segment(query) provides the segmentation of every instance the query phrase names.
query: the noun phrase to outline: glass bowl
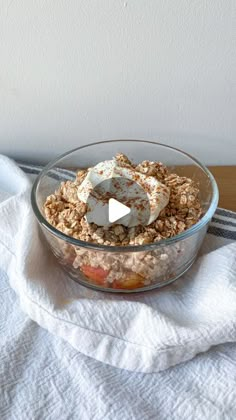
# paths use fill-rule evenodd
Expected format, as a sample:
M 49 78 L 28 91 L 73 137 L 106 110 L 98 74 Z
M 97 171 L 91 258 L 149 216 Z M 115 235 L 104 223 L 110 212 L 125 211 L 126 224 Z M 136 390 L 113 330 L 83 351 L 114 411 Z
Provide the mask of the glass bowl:
M 48 245 L 66 273 L 73 279 L 84 286 L 90 287 L 100 291 L 129 293 L 149 290 L 167 285 L 183 275 L 191 266 L 195 260 L 207 230 L 208 225 L 216 209 L 218 202 L 218 190 L 217 185 L 212 175 L 207 168 L 187 153 L 169 146 L 155 142 L 138 140 L 115 140 L 95 143 L 80 147 L 66 153 L 54 160 L 45 167 L 35 181 L 32 190 L 31 199 L 33 210 Z M 49 224 L 44 216 L 43 205 L 47 196 L 54 193 L 62 181 L 75 179 L 77 169 L 85 169 L 93 166 L 102 161 L 111 159 L 119 152 L 125 153 L 132 162 L 138 163 L 144 160 L 159 161 L 163 163 L 174 173 L 192 178 L 199 183 L 201 205 L 203 209 L 203 215 L 200 221 L 179 235 L 147 245 L 117 246 L 101 245 L 82 241 L 66 235 Z M 111 269 L 115 272 L 117 266 L 118 278 L 115 273 L 112 281 L 106 282 L 106 275 Z M 146 268 L 144 276 L 140 276 L 139 268 L 141 263 Z M 121 272 L 125 274 L 119 281 Z

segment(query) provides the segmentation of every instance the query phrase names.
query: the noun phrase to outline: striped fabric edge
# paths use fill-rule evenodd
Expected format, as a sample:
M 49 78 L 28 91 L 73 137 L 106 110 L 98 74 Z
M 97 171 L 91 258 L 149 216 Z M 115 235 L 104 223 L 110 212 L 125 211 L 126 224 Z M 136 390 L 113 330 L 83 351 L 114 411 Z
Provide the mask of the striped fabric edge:
M 210 234 L 227 239 L 236 240 L 236 213 L 232 211 L 220 208 L 217 209 L 213 217 L 208 229 L 208 234 Z M 71 171 L 59 168 L 58 168 L 56 172 L 52 170 L 51 175 L 53 178 L 60 181 L 64 179 L 72 180 L 75 176 L 75 172 Z M 40 165 L 35 165 L 27 164 L 20 162 L 18 162 L 19 167 L 27 174 L 34 174 L 38 175 L 44 167 Z M 59 170 L 61 176 L 57 174 Z
M 59 180 L 66 179 L 70 180 L 74 179 L 75 175 L 75 172 L 68 170 L 60 168 L 57 168 L 57 170 L 51 170 L 51 177 L 54 179 Z M 44 167 L 45 166 L 38 165 L 34 165 L 26 164 L 21 162 L 17 162 L 17 163 L 22 170 L 26 173 L 31 174 L 39 174 Z M 58 171 L 59 173 L 61 175 L 58 175 Z

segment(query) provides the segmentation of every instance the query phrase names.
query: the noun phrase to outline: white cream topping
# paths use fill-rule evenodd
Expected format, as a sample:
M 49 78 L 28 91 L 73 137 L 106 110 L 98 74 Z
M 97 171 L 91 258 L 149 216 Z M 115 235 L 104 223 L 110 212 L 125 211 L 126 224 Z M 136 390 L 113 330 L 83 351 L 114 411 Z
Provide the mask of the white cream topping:
M 114 190 L 114 178 L 121 178 L 127 182 L 127 188 L 128 192 L 125 202 L 121 200 L 119 188 L 113 193 L 112 197 L 127 206 L 131 208 L 130 214 L 121 219 L 118 223 L 129 227 L 136 226 L 141 224 L 148 225 L 156 219 L 163 208 L 168 204 L 170 192 L 168 188 L 157 180 L 155 177 L 146 175 L 136 171 L 132 168 L 124 166 L 120 166 L 118 160 L 114 159 L 101 162 L 89 170 L 85 178 L 78 188 L 78 197 L 82 202 L 87 203 L 89 198 L 89 210 L 86 215 L 86 220 L 90 223 L 95 223 L 100 226 L 106 226 L 111 224 L 107 222 L 108 206 L 108 202 L 107 197 L 104 201 L 102 194 L 100 197 L 95 193 L 94 197 L 91 193 L 97 185 L 106 180 L 110 180 L 113 184 Z M 144 222 L 140 218 L 140 209 L 143 204 L 145 208 L 143 211 L 148 211 L 148 218 Z M 137 195 L 140 190 L 140 186 L 145 192 L 141 197 Z M 106 182 L 106 191 L 109 191 L 109 182 Z M 144 195 L 147 198 L 146 203 L 143 199 Z M 133 181 L 130 187 L 130 181 Z

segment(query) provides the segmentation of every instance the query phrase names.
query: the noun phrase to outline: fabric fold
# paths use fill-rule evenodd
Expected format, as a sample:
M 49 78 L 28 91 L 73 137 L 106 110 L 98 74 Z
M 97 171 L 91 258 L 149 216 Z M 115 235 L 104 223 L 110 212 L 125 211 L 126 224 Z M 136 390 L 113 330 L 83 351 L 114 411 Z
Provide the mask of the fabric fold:
M 236 288 L 235 284 L 236 262 L 236 229 L 232 231 L 235 221 L 235 213 L 225 213 L 221 209 L 215 216 L 197 261 L 187 273 L 172 285 L 152 292 L 126 296 L 119 296 L 93 291 L 77 284 L 63 272 L 39 235 L 39 227 L 31 209 L 30 200 L 31 182 L 22 170 L 12 160 L 0 155 L 0 236 L 0 247 L 3 257 L 2 268 L 7 271 L 11 285 L 19 296 L 22 310 L 41 326 L 52 333 L 61 337 L 82 353 L 93 358 L 116 367 L 133 371 L 156 372 L 193 358 L 196 354 L 205 351 L 215 344 L 236 341 Z

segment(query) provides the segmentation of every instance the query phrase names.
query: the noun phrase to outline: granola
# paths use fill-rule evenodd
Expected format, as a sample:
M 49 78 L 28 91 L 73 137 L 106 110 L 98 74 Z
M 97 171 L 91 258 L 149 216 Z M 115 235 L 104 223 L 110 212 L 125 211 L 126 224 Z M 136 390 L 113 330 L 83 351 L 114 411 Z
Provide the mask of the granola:
M 75 181 L 70 181 L 62 182 L 58 190 L 47 198 L 44 207 L 44 213 L 47 221 L 59 230 L 68 235 L 84 241 L 89 242 L 115 246 L 136 245 L 141 245 L 155 242 L 172 237 L 184 231 L 200 220 L 202 213 L 198 185 L 192 179 L 169 173 L 168 169 L 162 163 L 145 161 L 135 167 L 137 171 L 142 172 L 157 178 L 170 189 L 170 196 L 168 205 L 162 210 L 157 220 L 146 226 L 128 227 L 114 224 L 109 227 L 104 229 L 94 223 L 88 224 L 84 217 L 86 213 L 86 204 L 79 200 L 76 192 L 87 172 L 83 170 L 78 172 Z M 119 154 L 115 158 L 127 166 L 132 165 L 126 156 Z
M 115 158 L 121 166 L 134 169 L 138 172 L 155 178 L 169 189 L 170 193 L 168 203 L 153 222 L 145 227 L 141 225 L 130 227 L 119 224 L 103 227 L 86 221 L 87 205 L 78 199 L 77 191 L 87 174 L 86 170 L 78 171 L 75 181 L 63 181 L 55 193 L 47 197 L 43 209 L 46 220 L 55 228 L 69 236 L 90 243 L 113 246 L 143 245 L 150 244 L 178 235 L 199 221 L 203 213 L 200 200 L 199 186 L 193 179 L 170 173 L 168 169 L 163 163 L 157 162 L 144 161 L 136 165 L 132 163 L 124 154 L 118 153 Z M 186 259 L 186 246 L 180 242 L 173 247 L 163 247 L 151 251 L 119 253 L 94 250 L 64 243 L 60 244 L 62 264 L 70 266 L 73 277 L 78 276 L 78 270 L 83 273 L 84 277 L 92 283 L 104 287 L 110 287 L 118 289 L 132 289 L 146 286 L 154 282 L 156 277 L 161 276 L 164 280 L 175 274 L 176 261 L 181 253 L 183 264 Z

